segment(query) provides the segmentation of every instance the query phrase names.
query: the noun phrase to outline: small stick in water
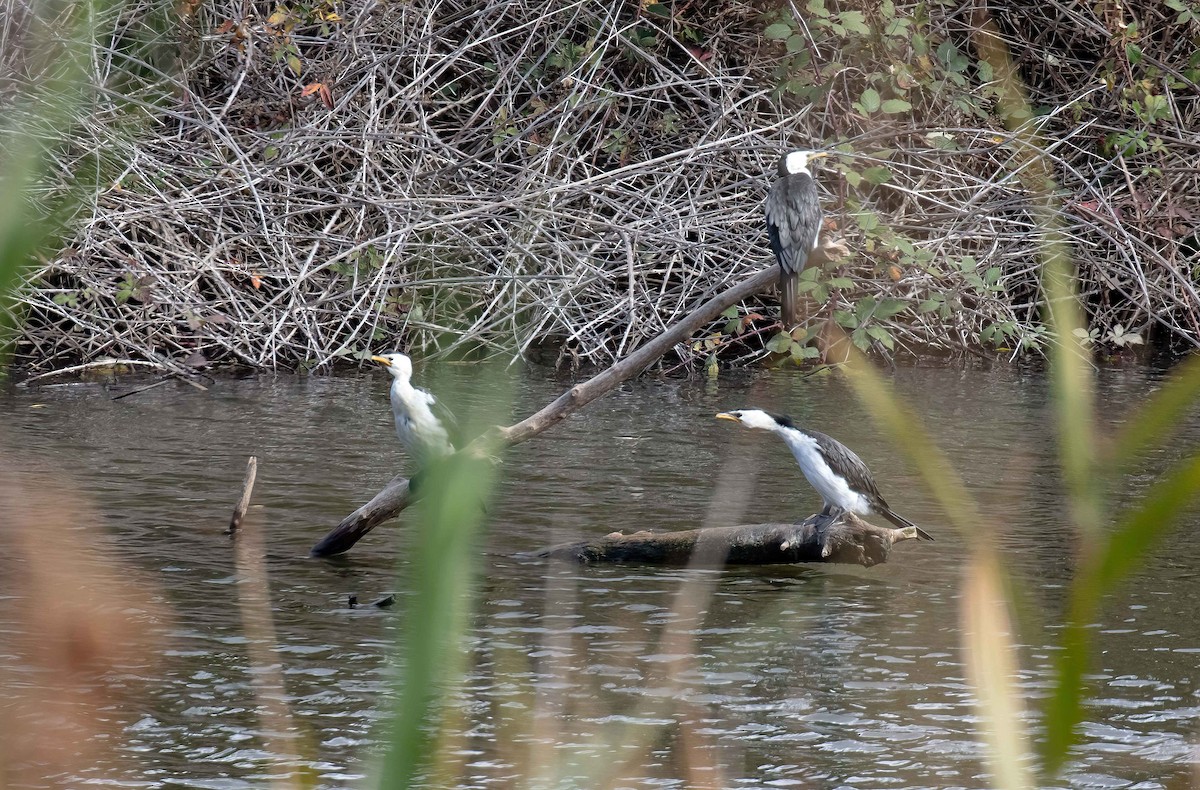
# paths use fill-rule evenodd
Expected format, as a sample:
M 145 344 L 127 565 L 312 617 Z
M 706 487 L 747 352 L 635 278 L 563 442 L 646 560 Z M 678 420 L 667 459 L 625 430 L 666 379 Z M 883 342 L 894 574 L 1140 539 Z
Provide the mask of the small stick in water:
M 248 509 L 256 476 L 257 461 L 255 456 L 251 456 L 248 460 L 246 474 L 241 497 L 235 508 L 228 528 L 223 534 L 230 535 L 235 535 L 239 528 L 245 516 Z

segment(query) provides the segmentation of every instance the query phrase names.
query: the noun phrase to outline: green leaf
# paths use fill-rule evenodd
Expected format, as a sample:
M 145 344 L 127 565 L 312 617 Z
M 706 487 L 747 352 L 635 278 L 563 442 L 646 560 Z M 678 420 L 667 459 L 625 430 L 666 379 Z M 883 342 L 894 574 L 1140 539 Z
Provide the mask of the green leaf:
M 858 327 L 859 322 L 856 316 L 845 310 L 834 310 L 833 315 L 835 322 L 842 327 L 853 329 Z
M 880 185 L 891 180 L 893 174 L 891 170 L 884 166 L 872 166 L 863 171 L 863 177 L 869 182 L 875 185 Z
M 728 319 L 734 319 L 738 318 L 739 314 L 739 308 L 736 306 L 731 306 L 725 310 L 721 313 L 721 317 Z
M 901 99 L 894 98 L 883 101 L 881 108 L 884 113 L 895 114 L 905 112 L 912 109 L 912 105 L 908 101 Z
M 868 296 L 859 300 L 856 304 L 855 309 L 856 323 L 860 324 L 869 319 L 877 306 L 877 302 L 874 297 Z
M 784 332 L 779 332 L 770 339 L 766 344 L 766 349 L 773 353 L 784 353 L 788 352 L 793 341 L 788 333 Z
M 838 19 L 848 32 L 852 32 L 862 35 L 869 35 L 871 31 L 865 20 L 863 12 L 859 11 L 843 11 L 838 13 Z
M 878 216 L 874 212 L 866 211 L 854 215 L 855 222 L 863 230 L 869 232 L 879 227 L 880 223 Z
M 866 88 L 862 93 L 859 100 L 863 110 L 868 113 L 873 113 L 879 110 L 881 105 L 881 97 L 877 90 L 870 88 Z
M 938 309 L 942 303 L 938 298 L 931 298 L 921 302 L 917 308 L 917 313 L 927 313 Z
M 853 280 L 847 277 L 837 276 L 838 277 L 833 277 L 828 280 L 828 285 L 832 287 L 843 289 L 850 289 L 854 287 L 854 283 Z
M 854 346 L 864 352 L 869 351 L 871 344 L 871 339 L 862 328 L 854 330 L 851 334 L 851 340 Z
M 794 32 L 791 26 L 785 23 L 779 22 L 768 26 L 764 32 L 765 37 L 770 40 L 778 40 L 782 41 L 788 39 Z
M 891 334 L 886 328 L 879 326 L 872 326 L 865 329 L 867 334 L 871 337 L 881 342 L 884 346 L 890 350 L 894 350 L 894 340 Z
M 911 303 L 908 300 L 896 298 L 884 298 L 878 303 L 872 316 L 880 321 L 891 317 L 909 308 Z
M 806 38 L 798 33 L 787 38 L 785 46 L 787 53 L 792 54 L 803 53 L 807 54 L 807 43 Z M 807 66 L 807 62 L 803 63 L 794 64 L 794 67 L 803 68 Z
M 847 169 L 843 171 L 843 175 L 850 187 L 856 189 L 861 183 L 863 179 L 861 175 L 852 169 Z

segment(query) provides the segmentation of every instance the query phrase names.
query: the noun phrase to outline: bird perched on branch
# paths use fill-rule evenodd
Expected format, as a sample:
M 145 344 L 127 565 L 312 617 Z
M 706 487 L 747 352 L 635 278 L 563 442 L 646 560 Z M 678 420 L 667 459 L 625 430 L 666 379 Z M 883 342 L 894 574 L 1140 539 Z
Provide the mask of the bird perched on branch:
M 811 160 L 826 156 L 826 152 L 794 150 L 780 158 L 777 168 L 778 177 L 772 185 L 765 203 L 765 217 L 770 243 L 780 269 L 781 314 L 785 329 L 794 326 L 799 320 L 799 308 L 798 279 L 806 264 L 810 254 L 818 245 L 822 216 L 817 187 L 809 166 Z
M 412 385 L 412 361 L 403 352 L 370 357 L 386 368 L 394 378 L 389 393 L 395 424 L 396 434 L 419 469 L 432 461 L 456 452 L 451 436 L 455 429 L 453 415 L 439 403 L 431 393 Z
M 919 538 L 932 541 L 933 537 L 909 520 L 893 512 L 880 493 L 868 467 L 853 451 L 828 435 L 800 428 L 787 415 L 773 415 L 758 409 L 741 409 L 717 414 L 716 418 L 737 422 L 748 428 L 770 431 L 784 440 L 796 459 L 804 476 L 823 498 L 824 504 L 822 515 L 832 517 L 846 511 L 863 516 L 878 514 L 899 528 L 914 527 Z

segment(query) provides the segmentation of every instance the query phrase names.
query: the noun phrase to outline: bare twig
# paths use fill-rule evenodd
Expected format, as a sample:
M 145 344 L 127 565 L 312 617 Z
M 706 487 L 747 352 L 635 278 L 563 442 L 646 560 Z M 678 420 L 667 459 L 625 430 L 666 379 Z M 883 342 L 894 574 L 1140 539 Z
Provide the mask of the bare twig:
M 241 496 L 235 508 L 229 525 L 224 534 L 231 535 L 236 535 L 249 507 L 256 476 L 257 460 L 255 456 L 250 456 L 247 463 L 246 473 Z

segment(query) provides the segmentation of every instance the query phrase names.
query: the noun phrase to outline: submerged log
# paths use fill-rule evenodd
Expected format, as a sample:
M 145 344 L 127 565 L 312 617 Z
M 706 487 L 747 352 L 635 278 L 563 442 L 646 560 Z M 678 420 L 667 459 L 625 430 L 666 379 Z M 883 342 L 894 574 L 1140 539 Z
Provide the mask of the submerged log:
M 549 547 L 530 556 L 568 560 L 584 564 L 629 562 L 668 565 L 723 565 L 784 564 L 797 562 L 855 564 L 869 567 L 886 562 L 893 544 L 917 538 L 915 528 L 878 527 L 848 513 L 833 519 L 819 534 L 818 526 L 825 517 L 814 515 L 794 524 L 779 523 L 708 528 L 673 532 L 640 531 L 629 535 L 615 533 L 584 541 Z

